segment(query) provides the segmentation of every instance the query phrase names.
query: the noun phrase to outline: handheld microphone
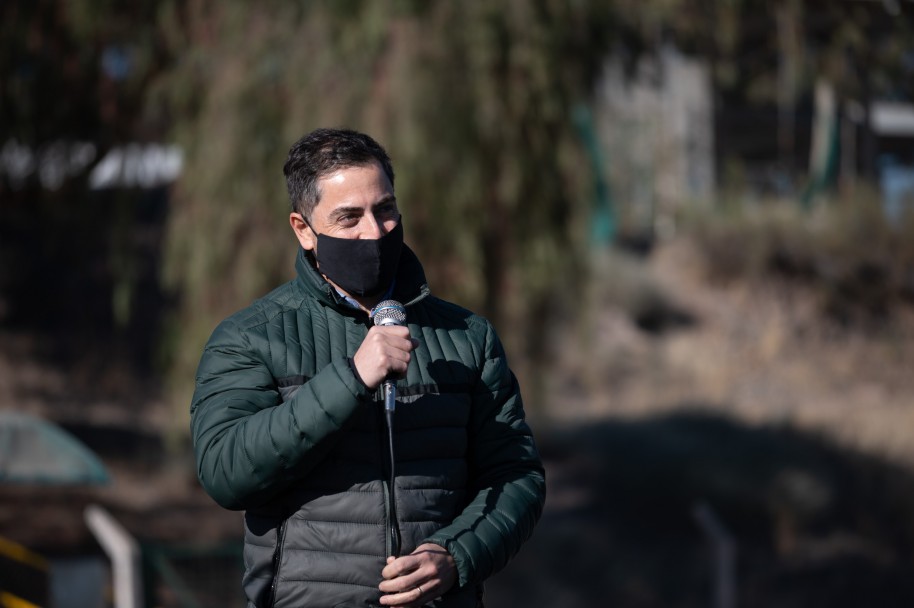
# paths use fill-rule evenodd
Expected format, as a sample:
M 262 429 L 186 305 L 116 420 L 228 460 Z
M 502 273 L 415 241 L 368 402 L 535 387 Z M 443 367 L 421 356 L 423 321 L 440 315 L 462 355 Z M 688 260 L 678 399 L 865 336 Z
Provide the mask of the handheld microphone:
M 373 309 L 373 317 L 375 326 L 406 326 L 406 312 L 404 307 L 400 302 L 393 300 L 384 300 Z M 396 404 L 396 385 L 394 379 L 388 378 L 383 382 L 383 390 L 385 406 L 385 411 L 394 411 Z
M 389 492 L 388 496 L 389 504 L 388 532 L 390 540 L 391 555 L 399 557 L 402 543 L 401 532 L 398 524 L 396 493 L 396 462 L 394 444 L 394 414 L 396 403 L 396 385 L 394 379 L 388 378 L 383 383 L 383 389 L 388 436 L 389 458 L 389 470 L 390 476 L 388 484 Z M 384 300 L 371 311 L 375 326 L 406 326 L 406 313 L 405 308 L 400 302 L 393 300 Z

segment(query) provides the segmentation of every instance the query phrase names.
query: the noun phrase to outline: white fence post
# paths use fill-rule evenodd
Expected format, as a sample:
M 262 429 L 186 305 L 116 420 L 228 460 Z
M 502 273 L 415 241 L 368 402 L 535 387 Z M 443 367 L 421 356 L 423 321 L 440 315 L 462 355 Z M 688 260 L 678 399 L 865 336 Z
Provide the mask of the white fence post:
M 88 505 L 84 514 L 87 525 L 112 562 L 115 608 L 143 608 L 143 596 L 139 546 L 135 540 L 108 512 L 98 505 Z
M 714 593 L 713 608 L 736 608 L 736 575 L 735 571 L 736 549 L 736 544 L 732 537 L 708 504 L 700 503 L 693 508 L 693 515 L 711 545 L 714 561 L 712 573 Z

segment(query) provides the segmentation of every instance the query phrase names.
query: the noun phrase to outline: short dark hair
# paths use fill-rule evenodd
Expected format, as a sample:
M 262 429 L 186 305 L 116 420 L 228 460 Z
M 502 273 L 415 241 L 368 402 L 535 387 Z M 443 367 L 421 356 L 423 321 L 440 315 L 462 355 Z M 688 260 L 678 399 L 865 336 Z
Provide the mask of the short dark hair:
M 290 148 L 288 156 L 283 168 L 292 209 L 302 215 L 306 220 L 310 220 L 311 215 L 321 196 L 317 183 L 324 176 L 339 169 L 366 165 L 376 160 L 381 166 L 393 187 L 394 181 L 394 173 L 389 156 L 384 148 L 368 135 L 349 129 L 335 129 L 321 128 L 313 131 L 301 138 Z

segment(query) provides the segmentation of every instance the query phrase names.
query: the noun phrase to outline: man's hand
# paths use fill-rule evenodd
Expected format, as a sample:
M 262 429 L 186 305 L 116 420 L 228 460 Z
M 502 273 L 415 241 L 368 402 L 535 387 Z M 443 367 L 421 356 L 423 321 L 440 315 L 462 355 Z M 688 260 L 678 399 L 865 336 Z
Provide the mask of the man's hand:
M 402 326 L 374 326 L 369 329 L 368 333 L 353 358 L 354 365 L 360 377 L 368 388 L 375 390 L 388 375 L 396 376 L 406 372 L 411 357 L 410 353 L 418 345 L 418 341 L 411 339 L 408 327 Z
M 386 565 L 381 574 L 384 579 L 378 587 L 384 594 L 381 598 L 381 604 L 401 608 L 416 608 L 434 600 L 448 591 L 457 582 L 457 570 L 453 557 L 441 546 L 428 543 L 417 547 L 415 551 L 409 555 L 397 558 L 389 557 Z

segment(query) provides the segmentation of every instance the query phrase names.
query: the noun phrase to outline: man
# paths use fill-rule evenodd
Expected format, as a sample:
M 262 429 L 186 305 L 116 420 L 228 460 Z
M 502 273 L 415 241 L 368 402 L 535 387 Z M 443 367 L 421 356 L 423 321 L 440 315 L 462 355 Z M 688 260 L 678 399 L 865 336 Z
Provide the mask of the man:
M 519 389 L 494 330 L 485 319 L 430 295 L 419 260 L 403 242 L 403 231 L 394 191 L 394 173 L 387 154 L 370 136 L 347 130 L 319 129 L 292 145 L 284 170 L 292 206 L 290 224 L 301 247 L 296 260 L 297 278 L 220 323 L 208 342 L 197 373 L 191 423 L 199 479 L 211 496 L 226 509 L 245 509 L 245 589 L 250 607 L 421 606 L 482 606 L 482 581 L 505 565 L 531 533 L 544 505 L 544 472 L 524 416 Z M 387 298 L 405 303 L 407 326 L 375 326 L 371 309 Z M 387 429 L 379 386 L 395 378 L 398 398 L 392 429 Z

